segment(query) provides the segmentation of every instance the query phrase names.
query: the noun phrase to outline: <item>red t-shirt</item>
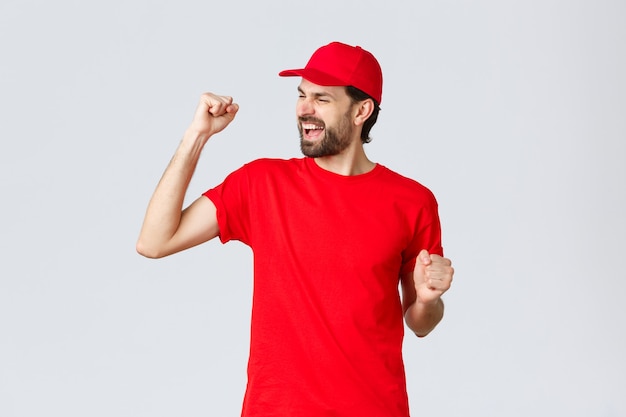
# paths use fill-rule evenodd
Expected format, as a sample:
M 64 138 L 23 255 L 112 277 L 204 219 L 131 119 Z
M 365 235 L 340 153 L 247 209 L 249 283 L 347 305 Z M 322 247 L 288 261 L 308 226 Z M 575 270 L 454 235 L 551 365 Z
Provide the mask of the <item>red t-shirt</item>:
M 254 284 L 248 381 L 242 412 L 243 417 L 331 417 L 407 417 L 409 413 L 402 353 L 403 315 L 398 287 L 400 274 L 413 270 L 416 256 L 422 248 L 442 255 L 440 229 L 436 199 L 427 188 L 380 165 L 364 175 L 342 176 L 324 170 L 311 158 L 285 160 L 257 160 L 230 174 L 223 183 L 204 194 L 216 205 L 221 241 L 238 240 L 250 246 L 254 255 Z

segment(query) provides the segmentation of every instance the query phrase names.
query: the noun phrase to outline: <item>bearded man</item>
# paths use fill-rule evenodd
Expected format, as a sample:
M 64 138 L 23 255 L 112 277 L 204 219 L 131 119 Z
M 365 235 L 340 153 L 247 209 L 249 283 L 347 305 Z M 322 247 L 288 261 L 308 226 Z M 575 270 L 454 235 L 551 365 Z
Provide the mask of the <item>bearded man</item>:
M 404 322 L 418 336 L 425 336 L 442 320 L 444 308 L 441 296 L 450 288 L 454 270 L 443 253 L 437 203 L 432 193 L 424 186 L 368 159 L 364 147 L 378 115 L 382 98 L 382 71 L 374 55 L 360 47 L 334 42 L 317 49 L 304 68 L 283 71 L 278 75 L 300 77 L 296 113 L 303 157 L 286 160 L 260 159 L 244 165 L 182 210 L 184 197 L 201 153 L 210 138 L 231 124 L 240 108 L 229 96 L 203 93 L 192 121 L 150 201 L 137 244 L 138 253 L 153 258 L 166 256 L 218 237 L 224 243 L 236 239 L 251 247 L 254 254 L 254 284 L 248 381 L 241 415 L 245 417 L 293 416 L 304 417 L 409 417 L 409 407 L 402 353 Z

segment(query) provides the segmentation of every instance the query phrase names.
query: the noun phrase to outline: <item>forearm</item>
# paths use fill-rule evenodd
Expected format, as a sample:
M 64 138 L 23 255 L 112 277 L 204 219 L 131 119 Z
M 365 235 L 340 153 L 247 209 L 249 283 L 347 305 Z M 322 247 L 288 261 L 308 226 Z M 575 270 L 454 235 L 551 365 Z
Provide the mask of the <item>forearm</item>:
M 444 304 L 441 298 L 437 298 L 434 302 L 424 303 L 418 300 L 412 303 L 405 312 L 405 320 L 409 328 L 419 337 L 423 337 L 430 333 L 437 325 L 442 320 L 444 312 Z
M 137 251 L 146 257 L 160 257 L 163 250 L 176 232 L 180 223 L 185 195 L 195 170 L 203 147 L 208 139 L 189 129 L 185 134 L 156 188 L 148 205 L 140 234 L 137 243 Z

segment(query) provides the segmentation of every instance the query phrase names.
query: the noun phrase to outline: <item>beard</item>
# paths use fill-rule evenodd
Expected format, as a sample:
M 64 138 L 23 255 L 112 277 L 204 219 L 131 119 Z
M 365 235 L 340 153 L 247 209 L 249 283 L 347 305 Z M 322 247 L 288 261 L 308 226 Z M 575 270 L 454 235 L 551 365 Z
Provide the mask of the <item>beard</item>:
M 352 133 L 354 128 L 350 122 L 349 111 L 340 120 L 336 127 L 328 127 L 322 120 L 311 117 L 300 117 L 298 120 L 298 128 L 300 136 L 300 147 L 302 152 L 305 156 L 315 158 L 320 157 L 337 155 L 347 148 L 351 142 Z M 314 123 L 324 127 L 323 138 L 319 141 L 315 142 L 304 139 L 302 124 L 307 122 Z

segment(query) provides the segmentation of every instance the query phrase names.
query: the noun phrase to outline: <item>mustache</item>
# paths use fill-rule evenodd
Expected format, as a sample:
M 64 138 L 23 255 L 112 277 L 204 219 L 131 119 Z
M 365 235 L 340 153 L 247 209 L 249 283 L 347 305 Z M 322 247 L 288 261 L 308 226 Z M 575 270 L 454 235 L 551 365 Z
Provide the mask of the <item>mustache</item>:
M 325 128 L 325 123 L 320 119 L 310 116 L 304 116 L 302 117 L 298 117 L 298 121 L 301 123 L 313 123 L 317 125 L 324 126 Z

